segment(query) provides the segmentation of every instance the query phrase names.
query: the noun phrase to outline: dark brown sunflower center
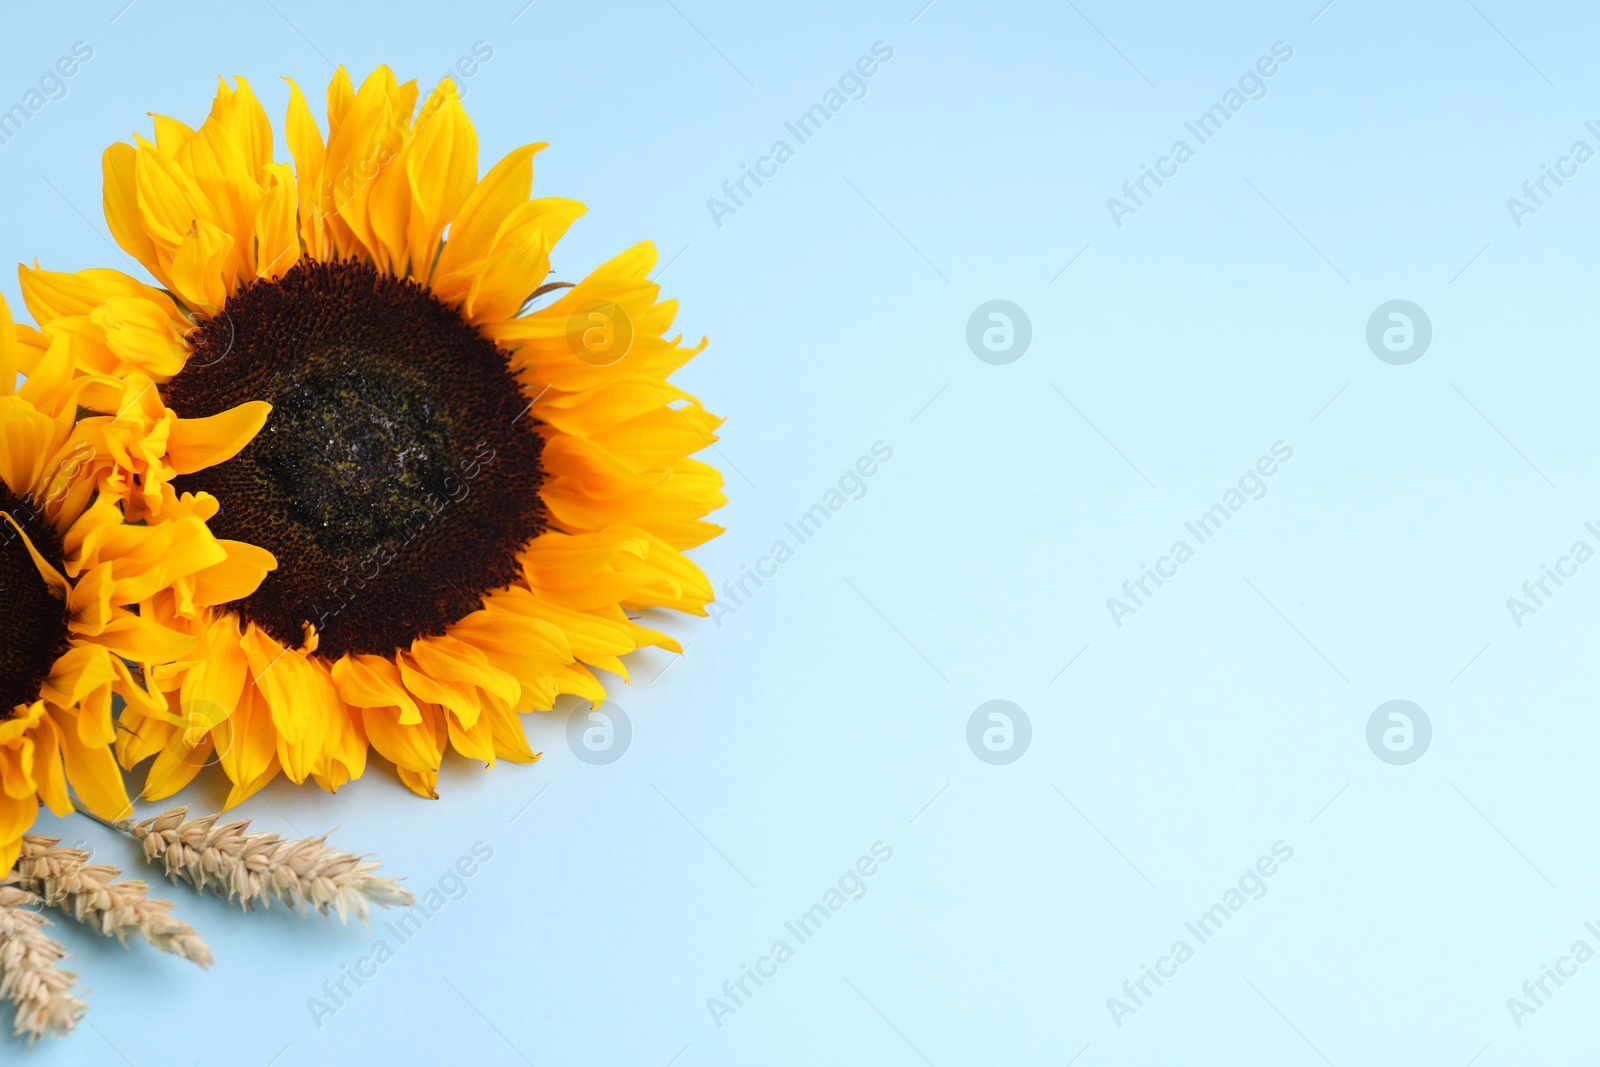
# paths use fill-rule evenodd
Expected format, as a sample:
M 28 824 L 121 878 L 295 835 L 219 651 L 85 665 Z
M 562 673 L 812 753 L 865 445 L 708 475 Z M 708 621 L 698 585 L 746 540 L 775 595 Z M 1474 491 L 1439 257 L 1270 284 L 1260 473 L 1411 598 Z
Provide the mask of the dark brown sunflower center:
M 279 562 L 257 591 L 232 606 L 282 643 L 301 643 L 307 623 L 317 627 L 320 653 L 334 658 L 347 652 L 389 655 L 421 636 L 436 636 L 481 605 L 485 594 L 518 578 L 518 553 L 547 526 L 541 499 L 541 440 L 505 353 L 415 282 L 384 276 L 362 262 L 302 262 L 278 281 L 253 284 L 228 300 L 222 312 L 199 328 L 188 366 L 163 389 L 165 401 L 181 418 L 207 417 L 251 400 L 267 400 L 274 409 L 258 437 L 228 462 L 176 479 L 179 492 L 208 492 L 221 503 L 211 528 L 217 537 L 256 544 L 272 552 Z
M 41 687 L 56 660 L 67 650 L 69 637 L 66 605 L 44 580 L 15 527 L 0 518 L 0 721 L 10 717 L 16 705 L 28 705 L 38 699 Z M 44 559 L 60 571 L 63 561 L 62 539 L 54 528 L 37 513 L 30 501 L 16 496 L 0 481 L 0 510 L 11 515 Z

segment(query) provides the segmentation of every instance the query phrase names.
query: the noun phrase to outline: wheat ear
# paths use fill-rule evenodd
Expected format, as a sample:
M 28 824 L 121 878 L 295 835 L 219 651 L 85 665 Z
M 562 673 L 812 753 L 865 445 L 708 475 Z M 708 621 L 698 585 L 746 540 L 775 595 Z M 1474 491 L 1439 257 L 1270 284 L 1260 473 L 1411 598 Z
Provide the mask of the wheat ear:
M 279 899 L 303 915 L 313 908 L 325 914 L 336 911 L 342 923 L 352 915 L 365 922 L 371 917 L 371 905 L 411 907 L 416 899 L 395 881 L 375 874 L 380 864 L 327 846 L 325 837 L 285 841 L 274 833 L 248 833 L 249 821 L 239 821 L 217 826 L 218 814 L 186 820 L 187 808 L 178 808 L 146 821 L 119 820 L 114 827 L 141 841 L 148 861 L 161 861 L 169 878 L 238 902 L 247 909 Z
M 23 837 L 22 850 L 10 879 L 20 887 L 41 896 L 47 906 L 56 907 L 104 936 L 115 937 L 125 944 L 130 936 L 140 937 L 154 947 L 208 968 L 213 961 L 211 950 L 192 927 L 168 913 L 175 907 L 170 901 L 149 897 L 147 883 L 135 880 L 117 880 L 121 872 L 110 866 L 89 864 L 89 853 L 78 849 L 59 847 L 58 839 L 30 834 Z
M 14 1035 L 28 1037 L 30 1046 L 41 1036 L 61 1036 L 72 1030 L 88 1008 L 75 991 L 77 976 L 57 965 L 67 957 L 66 950 L 42 931 L 50 922 L 33 909 L 42 904 L 41 897 L 10 885 L 0 887 L 0 998 L 14 1004 Z

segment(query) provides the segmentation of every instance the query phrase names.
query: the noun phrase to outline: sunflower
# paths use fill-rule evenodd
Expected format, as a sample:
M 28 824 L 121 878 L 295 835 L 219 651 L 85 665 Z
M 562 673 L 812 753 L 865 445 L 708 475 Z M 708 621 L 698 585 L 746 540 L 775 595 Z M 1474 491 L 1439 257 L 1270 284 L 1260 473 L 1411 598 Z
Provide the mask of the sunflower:
M 156 592 L 179 604 L 213 603 L 217 592 L 238 582 L 227 552 L 195 517 L 129 526 L 114 496 L 95 493 L 93 445 L 74 423 L 79 407 L 93 392 L 116 389 L 114 381 L 73 374 L 72 337 L 63 334 L 53 341 L 14 323 L 4 300 L 0 298 L 0 871 L 10 870 L 41 803 L 60 816 L 75 809 L 68 786 L 81 804 L 107 820 L 124 817 L 132 810 L 114 753 L 113 695 L 138 715 L 166 715 L 166 700 L 144 687 L 131 664 L 162 664 L 190 654 L 194 638 L 142 610 Z
M 197 128 L 156 116 L 153 138 L 112 145 L 104 155 L 104 210 L 112 235 L 161 287 L 106 269 L 64 275 L 23 267 L 22 292 L 45 338 L 71 337 L 77 373 L 108 383 L 85 393 L 96 483 L 137 521 L 202 520 L 229 554 L 230 596 L 208 606 L 164 593 L 150 605 L 151 617 L 194 638 L 190 655 L 150 670 L 166 708 L 128 705 L 117 749 L 125 768 L 155 755 L 144 795 L 155 800 L 182 788 L 205 762 L 217 761 L 231 781 L 230 807 L 281 774 L 333 790 L 364 772 L 369 747 L 393 764 L 410 790 L 432 797 L 445 750 L 487 763 L 534 760 L 518 715 L 551 708 L 563 693 L 598 702 L 607 694 L 593 670 L 628 676 L 620 656 L 648 645 L 681 652 L 674 639 L 637 621 L 642 610 L 664 608 L 704 615 L 713 590 L 685 553 L 721 531 L 703 517 L 725 502 L 717 470 L 688 456 L 712 443 L 720 421 L 666 379 L 706 346 L 668 336 L 677 309 L 648 278 L 657 258 L 648 242 L 623 252 L 575 284 L 547 283 L 551 249 L 586 208 L 573 200 L 530 197 L 536 143 L 513 151 L 479 178 L 477 137 L 448 78 L 418 108 L 418 89 L 381 66 L 356 90 L 342 67 L 328 88 L 326 138 L 293 81 L 284 131 L 293 165 L 274 161 L 272 127 L 247 82 L 221 82 L 208 118 Z

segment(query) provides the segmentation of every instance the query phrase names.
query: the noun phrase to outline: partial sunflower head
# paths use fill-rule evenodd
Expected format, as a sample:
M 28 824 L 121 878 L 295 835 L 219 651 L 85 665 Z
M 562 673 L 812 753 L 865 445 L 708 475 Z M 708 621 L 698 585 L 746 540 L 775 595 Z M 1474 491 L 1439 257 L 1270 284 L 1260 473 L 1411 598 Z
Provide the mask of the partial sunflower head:
M 158 592 L 176 604 L 203 605 L 215 591 L 214 579 L 227 568 L 227 555 L 197 517 L 127 526 L 115 496 L 95 494 L 94 446 L 74 420 L 84 396 L 107 382 L 72 374 L 70 344 L 13 324 L 6 303 L 0 299 L 0 870 L 9 870 L 42 802 L 58 815 L 74 810 L 69 785 L 81 804 L 105 818 L 126 817 L 131 809 L 114 753 L 113 695 L 143 715 L 166 715 L 166 701 L 140 683 L 149 666 L 188 655 L 195 640 L 142 610 Z
M 159 597 L 151 616 L 194 637 L 192 655 L 151 672 L 163 713 L 128 706 L 118 752 L 126 767 L 157 755 L 145 792 L 152 800 L 180 789 L 209 758 L 223 765 L 237 802 L 280 773 L 334 789 L 363 772 L 369 746 L 391 761 L 412 790 L 432 796 L 446 748 L 478 760 L 533 760 L 517 715 L 551 707 L 560 694 L 603 700 L 593 668 L 627 676 L 620 656 L 648 644 L 677 651 L 674 640 L 636 621 L 639 611 L 662 607 L 704 615 L 711 586 L 684 553 L 720 531 L 704 517 L 724 502 L 719 472 L 689 456 L 712 443 L 719 421 L 666 379 L 703 348 L 670 334 L 676 308 L 648 278 L 657 258 L 650 244 L 636 245 L 574 284 L 548 284 L 551 251 L 584 207 L 562 198 L 530 198 L 535 144 L 515 150 L 480 177 L 476 135 L 448 78 L 418 106 L 419 90 L 380 67 L 356 90 L 341 67 L 327 91 L 326 137 L 293 83 L 284 130 L 292 165 L 274 160 L 272 126 L 246 82 L 223 83 L 198 129 L 158 116 L 152 138 L 114 145 L 104 154 L 105 213 L 116 242 L 161 284 L 159 289 L 113 271 L 22 271 L 22 290 L 45 338 L 63 338 L 78 374 L 90 378 L 81 433 L 94 444 L 94 480 L 138 521 L 202 520 L 228 555 L 223 601 Z

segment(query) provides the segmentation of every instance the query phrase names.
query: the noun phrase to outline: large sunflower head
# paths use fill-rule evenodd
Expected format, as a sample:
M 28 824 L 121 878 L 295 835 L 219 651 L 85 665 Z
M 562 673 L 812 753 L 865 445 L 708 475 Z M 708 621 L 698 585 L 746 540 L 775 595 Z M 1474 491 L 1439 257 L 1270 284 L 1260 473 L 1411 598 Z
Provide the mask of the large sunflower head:
M 481 761 L 532 759 L 517 716 L 567 693 L 598 701 L 606 693 L 589 668 L 627 674 L 618 657 L 646 644 L 677 650 L 672 639 L 635 621 L 641 609 L 670 608 L 702 614 L 712 589 L 684 552 L 720 531 L 703 517 L 724 502 L 718 472 L 688 456 L 710 444 L 719 421 L 666 379 L 701 349 L 669 335 L 676 308 L 648 278 L 656 257 L 648 243 L 623 253 L 573 285 L 547 283 L 552 249 L 585 208 L 571 199 L 530 198 L 534 144 L 514 151 L 479 177 L 477 137 L 448 78 L 425 99 L 382 67 L 355 89 L 341 67 L 328 90 L 326 137 L 293 83 L 284 131 L 292 164 L 275 160 L 271 124 L 245 81 L 223 85 L 198 129 L 158 116 L 153 135 L 105 152 L 105 215 L 115 239 L 162 287 L 107 270 L 65 275 L 24 268 L 22 290 L 45 338 L 61 338 L 86 378 L 84 435 L 95 446 L 94 479 L 137 520 L 203 520 L 230 556 L 228 598 L 209 605 L 162 596 L 151 614 L 196 639 L 188 659 L 153 671 L 163 713 L 129 706 L 119 753 L 126 766 L 156 754 L 145 795 L 167 796 L 213 756 L 233 781 L 233 804 L 278 774 L 335 788 L 363 771 L 369 745 L 395 764 L 410 789 L 431 796 L 446 747 Z
M 69 340 L 52 340 L 13 323 L 4 301 L 0 299 L 0 871 L 9 870 L 42 802 L 59 815 L 74 809 L 69 785 L 80 803 L 106 819 L 129 815 L 129 802 L 113 752 L 113 695 L 143 715 L 165 715 L 165 701 L 140 683 L 148 668 L 188 654 L 194 640 L 144 610 L 158 592 L 173 603 L 208 603 L 230 569 L 227 554 L 196 518 L 127 525 L 115 497 L 95 494 L 93 445 L 74 421 L 84 394 L 111 383 L 73 376 Z

